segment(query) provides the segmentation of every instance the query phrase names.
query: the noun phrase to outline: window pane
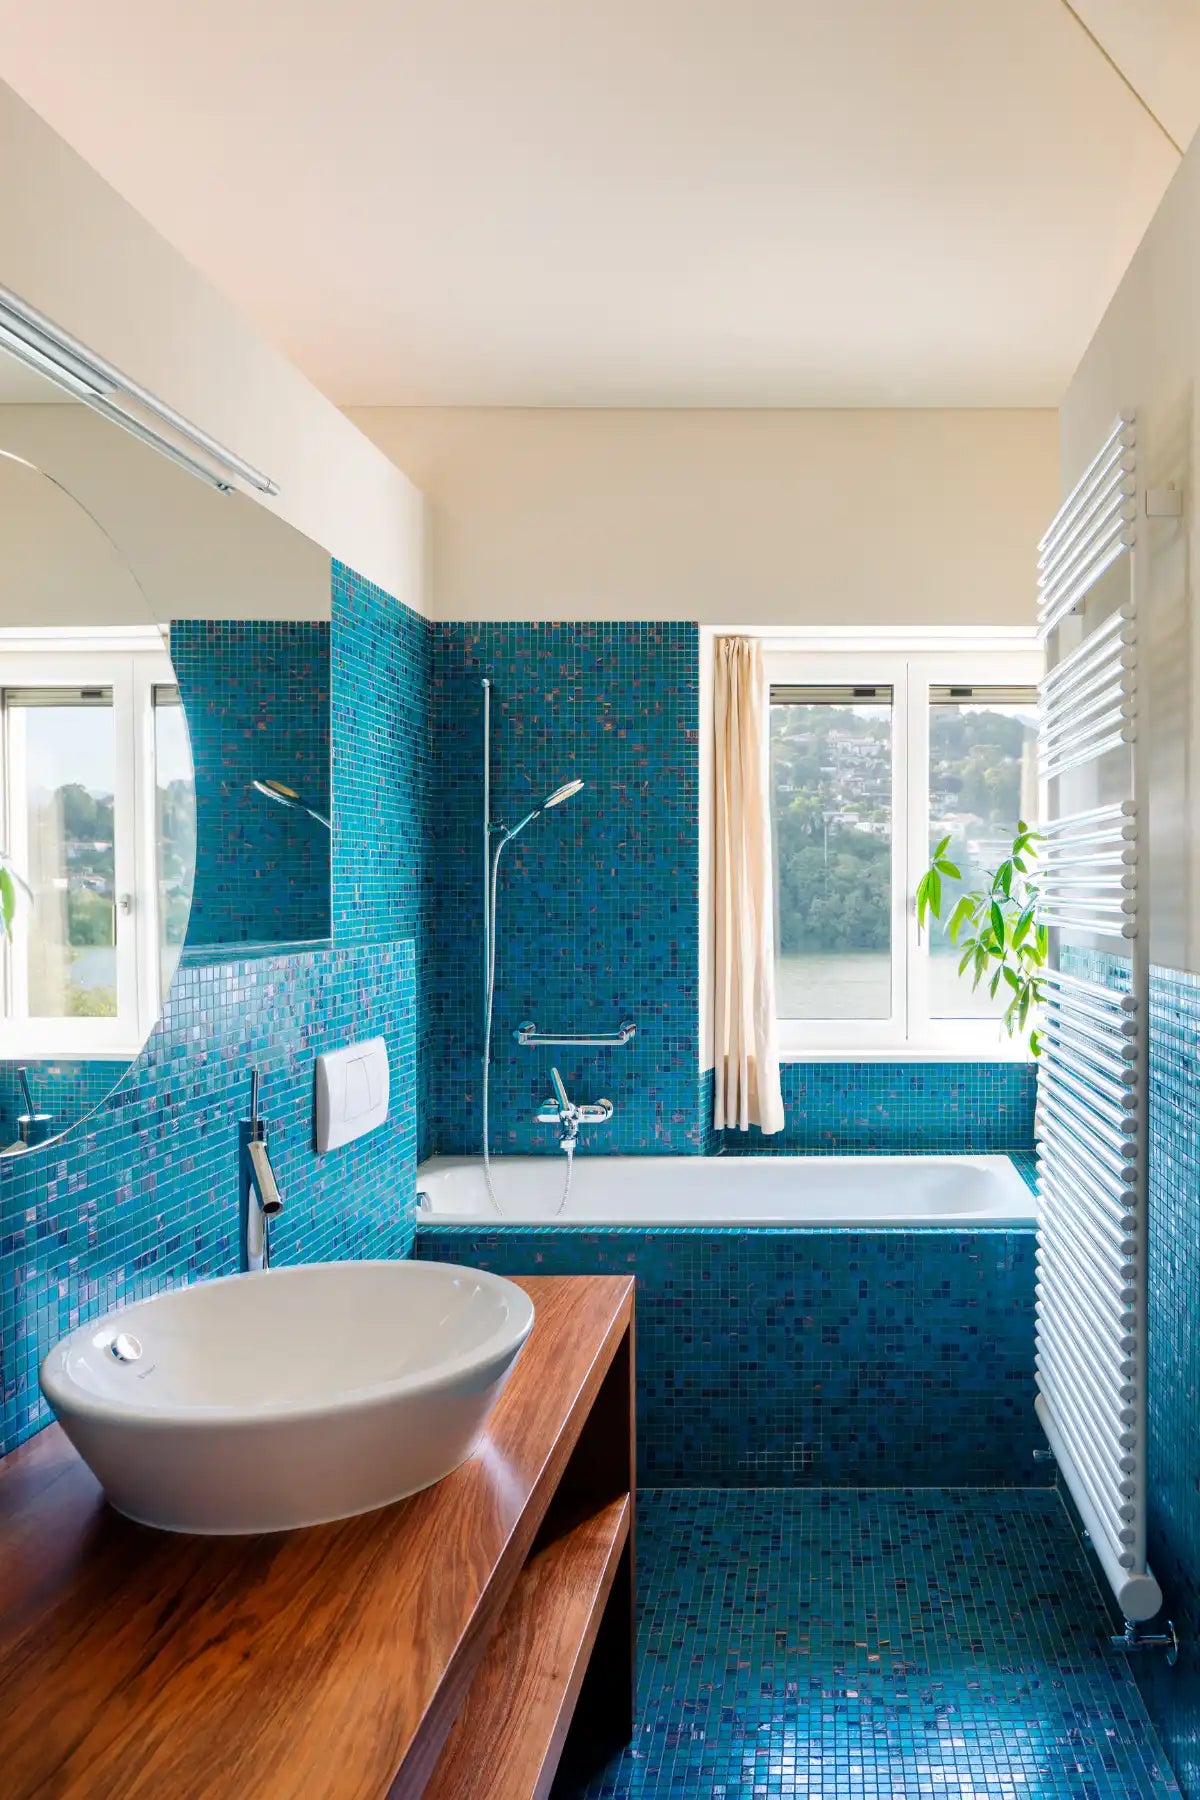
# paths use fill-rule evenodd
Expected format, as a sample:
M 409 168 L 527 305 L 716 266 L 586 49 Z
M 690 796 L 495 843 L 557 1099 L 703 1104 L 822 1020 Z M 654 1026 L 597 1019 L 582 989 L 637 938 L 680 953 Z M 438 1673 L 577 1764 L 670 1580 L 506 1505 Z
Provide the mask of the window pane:
M 1018 819 L 1036 821 L 1036 690 L 974 688 L 967 690 L 971 698 L 942 698 L 942 690 L 934 690 L 930 711 L 930 847 L 950 835 L 949 857 L 961 869 L 964 881 L 945 883 L 941 922 L 930 932 L 930 1015 L 939 1019 L 1000 1017 L 1007 1003 L 1002 993 L 992 1001 L 985 982 L 972 992 L 970 977 L 957 975 L 960 953 L 950 941 L 944 926 L 960 893 L 986 884 L 997 865 L 1008 854 Z
M 115 732 L 111 693 L 89 700 L 57 699 L 48 704 L 23 703 L 14 710 L 14 724 L 24 743 L 24 780 L 15 801 L 25 813 L 28 877 L 34 898 L 28 912 L 28 1012 L 31 1017 L 114 1017 L 117 1010 L 114 869 Z
M 891 1016 L 892 707 L 889 687 L 858 689 L 773 689 L 771 712 L 772 801 L 776 875 L 777 1011 L 781 1017 L 804 1019 L 883 1019 Z
M 154 693 L 157 873 L 159 904 L 159 954 L 161 994 L 165 999 L 181 954 L 190 911 L 195 851 L 195 800 L 190 746 L 183 709 L 176 688 L 158 687 Z

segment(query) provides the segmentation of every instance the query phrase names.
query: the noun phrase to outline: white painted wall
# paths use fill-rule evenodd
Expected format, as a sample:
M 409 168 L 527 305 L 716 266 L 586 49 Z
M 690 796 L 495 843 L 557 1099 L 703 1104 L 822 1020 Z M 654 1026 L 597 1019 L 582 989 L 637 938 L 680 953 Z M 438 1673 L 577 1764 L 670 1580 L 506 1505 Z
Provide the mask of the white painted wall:
M 1151 952 L 1155 961 L 1171 967 L 1200 971 L 1200 926 L 1194 901 L 1200 890 L 1200 798 L 1195 777 L 1200 749 L 1195 579 L 1198 538 L 1195 481 L 1200 445 L 1196 390 L 1200 375 L 1200 141 L 1180 166 L 1065 396 L 1060 415 L 1062 492 L 1067 494 L 1120 410 L 1138 411 L 1139 455 L 1153 485 L 1179 485 L 1184 495 L 1184 518 L 1149 522 L 1148 676 L 1151 686 Z
M 0 83 L 0 281 L 279 482 L 280 495 L 261 504 L 410 606 L 425 609 L 423 502 L 418 489 L 10 89 Z M 280 173 L 246 170 L 246 181 L 261 183 L 263 204 L 269 206 Z
M 9 626 L 169 622 L 172 618 L 329 619 L 331 610 L 330 554 L 278 517 L 241 495 L 221 495 L 83 405 L 0 405 L 0 450 L 22 457 L 66 488 L 70 501 L 45 481 L 0 456 L 0 623 Z M 114 568 L 101 547 L 105 532 L 137 580 L 110 579 Z
M 1056 420 L 1051 411 L 613 411 L 366 408 L 349 415 L 425 491 L 432 513 L 432 610 L 442 618 L 677 618 L 724 624 L 887 625 L 1025 625 L 1034 619 L 1034 546 L 1057 504 Z

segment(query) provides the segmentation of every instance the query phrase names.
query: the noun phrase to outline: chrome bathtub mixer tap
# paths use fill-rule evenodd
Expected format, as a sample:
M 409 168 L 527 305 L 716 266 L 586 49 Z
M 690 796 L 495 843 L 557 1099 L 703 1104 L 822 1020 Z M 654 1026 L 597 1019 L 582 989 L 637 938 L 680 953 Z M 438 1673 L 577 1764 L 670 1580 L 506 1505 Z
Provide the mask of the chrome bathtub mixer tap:
M 558 1067 L 552 1067 L 551 1074 L 555 1094 L 542 1103 L 535 1120 L 542 1124 L 557 1124 L 560 1128 L 559 1145 L 568 1159 L 567 1177 L 555 1216 L 561 1215 L 568 1199 L 573 1171 L 574 1154 L 577 1146 L 580 1126 L 608 1122 L 613 1117 L 613 1103 L 604 1098 L 594 1103 L 575 1103 L 570 1100 Z

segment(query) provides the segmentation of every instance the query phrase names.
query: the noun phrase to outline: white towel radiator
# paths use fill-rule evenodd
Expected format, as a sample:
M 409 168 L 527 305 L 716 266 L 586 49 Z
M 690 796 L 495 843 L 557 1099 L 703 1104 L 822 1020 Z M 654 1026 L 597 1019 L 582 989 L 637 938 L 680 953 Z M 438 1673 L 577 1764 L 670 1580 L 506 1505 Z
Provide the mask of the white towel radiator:
M 1038 1101 L 1039 1210 L 1036 1325 L 1037 1413 L 1134 1640 L 1134 1626 L 1157 1613 L 1163 1598 L 1146 1562 L 1146 1300 L 1148 951 L 1146 925 L 1144 757 L 1139 748 L 1138 615 L 1140 505 L 1135 416 L 1122 415 L 1039 545 L 1039 619 L 1049 665 L 1040 693 L 1039 758 L 1048 798 L 1041 863 L 1042 901 L 1051 944 Z M 1105 949 L 1125 957 L 1119 988 L 1063 969 L 1064 949 L 1082 936 L 1088 949 Z M 1115 608 L 1108 572 L 1124 561 L 1129 585 Z M 1072 812 L 1063 796 L 1099 802 Z

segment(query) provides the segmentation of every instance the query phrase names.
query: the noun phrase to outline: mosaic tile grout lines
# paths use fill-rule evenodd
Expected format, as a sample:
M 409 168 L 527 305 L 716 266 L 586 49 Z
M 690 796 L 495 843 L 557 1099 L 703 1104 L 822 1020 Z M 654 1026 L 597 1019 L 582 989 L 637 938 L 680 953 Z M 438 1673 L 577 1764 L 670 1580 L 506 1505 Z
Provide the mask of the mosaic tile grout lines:
M 328 834 L 317 825 L 253 793 L 249 784 L 256 778 L 280 779 L 292 786 L 320 812 L 328 813 L 330 798 L 330 625 L 325 621 L 173 620 L 170 629 L 171 655 L 188 723 L 196 785 L 197 867 L 187 937 L 188 945 L 229 945 L 328 938 L 330 930 L 330 851 Z
M 559 1782 L 555 1800 L 957 1800 L 1166 1800 L 1178 1795 L 1126 1665 L 1107 1649 L 1104 1607 L 1054 1492 L 704 1491 L 647 1489 L 640 1499 L 640 1643 L 637 1726 L 633 1744 L 588 1783 Z

